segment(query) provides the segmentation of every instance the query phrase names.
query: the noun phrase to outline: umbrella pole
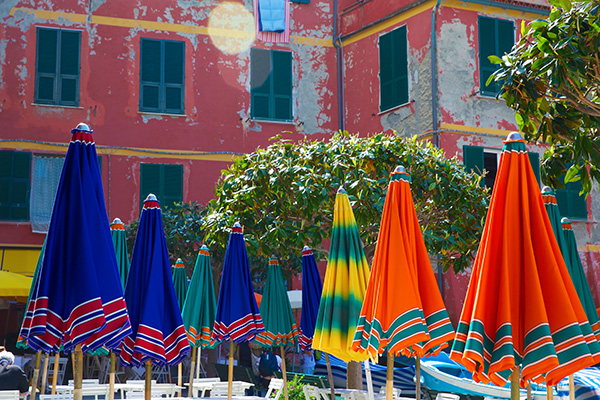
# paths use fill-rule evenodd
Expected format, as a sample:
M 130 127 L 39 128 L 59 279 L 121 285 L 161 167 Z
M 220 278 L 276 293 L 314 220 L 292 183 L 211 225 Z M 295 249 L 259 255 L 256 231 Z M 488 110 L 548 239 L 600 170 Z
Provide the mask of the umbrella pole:
M 109 381 L 109 400 L 114 400 L 114 393 L 115 377 L 116 361 L 116 357 L 115 355 L 112 351 L 110 354 L 110 360 Z
M 520 366 L 516 365 L 511 375 L 511 400 L 520 400 L 519 380 L 520 374 Z
M 181 388 L 182 386 L 182 363 L 181 361 L 178 365 L 178 381 L 177 385 Z M 178 397 L 181 397 L 181 390 L 180 388 L 178 391 Z
M 569 388 L 569 399 L 571 400 L 575 400 L 575 395 L 574 397 L 575 392 L 574 383 L 574 375 L 572 374 L 568 376 Z
M 228 375 L 228 400 L 232 400 L 232 386 L 233 364 L 233 340 L 230 336 L 229 350 L 229 354 Z
M 387 365 L 386 376 L 386 400 L 391 400 L 393 395 L 393 378 L 394 356 L 388 351 L 386 361 Z M 417 385 L 416 400 L 419 400 L 418 393 L 418 379 L 417 381 Z
M 74 381 L 74 385 L 73 396 L 74 400 L 82 400 L 82 381 L 83 359 L 83 355 L 81 346 L 80 344 L 75 347 L 74 354 L 73 375 Z
M 335 392 L 333 378 L 331 366 L 328 353 L 323 353 L 325 354 L 328 377 L 330 384 L 330 388 L 331 392 L 330 397 L 331 395 L 330 400 L 335 400 Z
M 374 395 L 372 379 L 370 365 L 370 360 L 365 360 L 364 363 L 365 373 L 367 381 L 368 400 L 374 400 Z
M 46 385 L 48 373 L 49 359 L 49 353 L 46 353 L 45 355 L 43 369 L 42 380 L 41 385 L 41 389 L 40 394 L 45 394 Z
M 151 400 L 151 373 L 152 375 L 151 368 L 151 360 L 147 360 L 145 364 L 145 400 Z
M 39 376 L 39 372 L 41 360 L 41 350 L 39 350 L 36 355 L 36 358 L 34 372 L 32 382 L 31 384 L 30 397 L 32 400 L 35 399 L 36 394 L 37 384 Z
M 280 345 L 280 350 L 282 361 L 281 365 L 282 371 L 282 375 L 284 383 L 284 392 L 285 400 L 289 400 L 288 393 L 287 380 L 286 367 L 285 358 L 285 354 L 283 345 Z
M 527 389 L 527 400 L 532 400 L 531 388 L 531 384 L 532 383 L 528 382 Z
M 420 377 L 421 373 L 420 362 L 420 358 L 417 354 L 416 359 L 416 400 L 420 400 L 421 396 L 421 386 Z M 393 363 L 392 365 L 392 371 L 393 369 Z
M 553 394 L 552 385 L 548 385 L 547 383 L 546 387 L 547 391 L 547 400 L 553 400 Z
M 196 368 L 196 379 L 199 379 L 201 363 L 201 347 L 199 347 L 198 350 Z
M 195 365 L 195 361 L 197 349 L 197 347 L 192 347 L 191 364 L 190 370 L 189 389 L 188 397 L 193 397 L 194 389 L 193 391 L 194 372 L 196 367 Z
M 51 393 L 52 395 L 56 394 L 56 390 L 57 382 L 60 357 L 60 353 L 56 351 L 53 370 L 52 387 Z

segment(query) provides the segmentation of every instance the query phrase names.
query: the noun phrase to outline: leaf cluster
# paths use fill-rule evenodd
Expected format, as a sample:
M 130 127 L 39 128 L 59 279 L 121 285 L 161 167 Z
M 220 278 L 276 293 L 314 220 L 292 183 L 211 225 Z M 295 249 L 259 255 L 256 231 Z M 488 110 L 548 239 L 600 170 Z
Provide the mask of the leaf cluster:
M 565 188 L 560 176 L 566 173 L 565 182 L 581 179 L 583 192 L 590 193 L 592 180 L 600 182 L 600 62 L 599 54 L 600 42 L 600 0 L 588 1 L 572 5 L 570 0 L 549 0 L 555 6 L 547 20 L 540 19 L 521 26 L 522 37 L 509 54 L 500 57 L 491 56 L 490 61 L 499 65 L 499 70 L 490 78 L 504 83 L 499 95 L 505 99 L 508 106 L 515 110 L 517 122 L 526 139 L 532 141 L 541 141 L 551 145 L 544 155 L 542 166 L 542 182 L 556 188 Z
M 266 265 L 266 259 L 272 255 L 279 259 L 285 276 L 301 271 L 301 252 L 304 245 L 310 246 L 318 259 L 327 255 L 336 192 L 341 185 L 347 190 L 357 222 L 367 257 L 371 258 L 375 249 L 390 174 L 397 165 L 404 165 L 411 176 L 413 198 L 429 254 L 439 254 L 439 260 L 445 271 L 452 266 L 456 272 L 469 266 L 478 244 L 488 203 L 487 191 L 479 186 L 479 176 L 465 171 L 463 165 L 454 158 L 448 160 L 441 150 L 428 143 L 419 142 L 416 138 L 404 139 L 394 135 L 378 134 L 366 138 L 340 131 L 327 141 L 305 140 L 298 143 L 278 140 L 268 147 L 239 158 L 223 173 L 215 189 L 216 198 L 210 202 L 204 225 L 207 242 L 212 243 L 212 249 L 226 245 L 231 226 L 237 220 L 243 225 L 248 252 L 254 266 Z

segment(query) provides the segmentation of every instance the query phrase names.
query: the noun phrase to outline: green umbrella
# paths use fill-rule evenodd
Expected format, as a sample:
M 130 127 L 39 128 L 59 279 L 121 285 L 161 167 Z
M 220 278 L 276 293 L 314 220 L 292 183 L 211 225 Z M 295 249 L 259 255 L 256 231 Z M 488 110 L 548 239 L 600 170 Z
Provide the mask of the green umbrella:
M 282 359 L 282 374 L 284 382 L 284 391 L 285 399 L 288 400 L 287 379 L 286 374 L 284 346 L 288 344 L 295 344 L 298 339 L 298 331 L 293 314 L 285 286 L 279 263 L 276 259 L 272 258 L 269 261 L 269 267 L 260 307 L 260 313 L 264 323 L 265 331 L 257 336 L 256 341 L 264 347 L 279 346 Z
M 566 257 L 567 245 L 565 237 L 562 232 L 561 218 L 556 198 L 556 194 L 554 190 L 548 186 L 544 186 L 542 190 L 542 198 L 552 226 L 553 231 L 562 254 L 566 261 Z
M 124 224 L 122 222 L 119 218 L 115 218 L 110 225 L 111 234 L 116 254 L 120 277 L 123 289 L 124 291 L 129 271 L 129 258 L 127 252 L 127 241 Z
M 188 289 L 188 281 L 183 262 L 179 257 L 175 265 L 172 273 L 173 283 L 178 301 L 180 310 L 183 310 Z
M 216 299 L 209 250 L 207 246 L 203 245 L 199 251 L 194 270 L 189 287 L 187 296 L 182 311 L 183 320 L 190 344 L 192 347 L 192 365 L 191 363 L 189 394 L 191 398 L 193 391 L 193 377 L 195 366 L 196 354 L 197 348 L 214 348 L 218 343 L 217 341 L 211 344 L 210 333 L 214 325 L 216 310 Z

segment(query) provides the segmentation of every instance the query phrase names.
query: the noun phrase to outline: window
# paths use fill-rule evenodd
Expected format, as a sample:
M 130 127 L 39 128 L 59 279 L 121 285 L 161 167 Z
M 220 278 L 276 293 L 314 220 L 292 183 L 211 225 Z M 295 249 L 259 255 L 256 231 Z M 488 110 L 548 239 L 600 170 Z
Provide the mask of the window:
M 481 182 L 481 186 L 493 189 L 499 163 L 501 151 L 498 149 L 489 149 L 481 147 L 464 145 L 463 148 L 463 162 L 467 171 L 474 171 L 478 174 L 482 174 L 484 170 L 488 172 Z M 539 185 L 540 183 L 540 174 L 539 153 L 530 152 L 528 153 L 531 165 Z
M 184 67 L 185 43 L 181 41 L 173 41 L 146 39 L 141 38 L 140 93 L 140 111 L 163 113 L 184 114 Z
M 488 56 L 494 55 L 500 57 L 510 52 L 514 44 L 514 21 L 503 20 L 480 16 L 478 19 L 479 31 L 479 59 L 480 81 L 480 94 L 486 96 L 496 96 L 500 91 L 502 83 L 493 81 L 486 86 L 487 79 L 499 68 L 488 60 Z
M 579 194 L 582 189 L 581 181 L 577 181 L 573 182 L 565 183 L 565 189 L 556 189 L 556 196 L 560 214 L 563 217 L 567 217 L 573 219 L 582 219 L 587 220 L 587 204 L 585 196 Z M 564 184 L 564 175 L 560 179 Z
M 31 154 L 26 152 L 6 151 L 0 151 L 0 220 L 21 221 L 25 221 L 29 220 L 29 207 L 30 185 L 31 163 Z
M 408 103 L 408 71 L 407 38 L 407 30 L 405 25 L 379 37 L 380 85 L 380 110 L 384 111 L 403 104 Z
M 59 29 L 37 28 L 37 35 L 35 87 L 34 102 L 41 104 L 49 104 L 69 106 L 79 106 L 80 66 L 80 50 L 81 32 L 77 31 Z
M 292 121 L 292 52 L 256 49 L 251 49 L 251 115 L 253 119 L 273 120 L 282 121 Z
M 143 202 L 146 198 L 148 194 L 152 193 L 156 195 L 160 203 L 161 207 L 167 207 L 183 200 L 182 192 L 183 182 L 183 166 L 174 164 L 154 164 L 142 163 L 140 175 L 141 176 L 140 195 L 141 202 L 140 209 L 143 205 Z
M 59 155 L 53 155 L 33 154 L 30 205 L 31 212 L 30 221 L 33 232 L 42 233 L 46 233 L 48 230 L 58 186 L 64 163 L 65 156 Z

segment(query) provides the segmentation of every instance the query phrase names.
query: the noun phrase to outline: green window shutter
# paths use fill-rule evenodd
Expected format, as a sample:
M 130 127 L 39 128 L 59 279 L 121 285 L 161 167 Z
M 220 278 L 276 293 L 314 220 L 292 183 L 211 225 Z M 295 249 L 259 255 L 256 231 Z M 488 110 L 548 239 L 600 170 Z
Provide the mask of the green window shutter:
M 489 86 L 486 83 L 490 76 L 497 70 L 497 66 L 489 61 L 488 57 L 492 55 L 501 57 L 506 53 L 510 52 L 514 44 L 514 21 L 503 20 L 480 16 L 478 19 L 479 33 L 479 58 L 480 80 L 480 91 L 481 95 L 494 96 L 501 90 L 501 82 L 490 82 Z
M 381 111 L 389 109 L 408 102 L 408 68 L 407 49 L 406 26 L 403 26 L 379 37 L 380 84 L 380 107 Z
M 76 31 L 71 31 L 61 30 L 60 35 L 61 39 L 60 44 L 60 77 L 59 92 L 60 104 L 76 106 L 79 104 L 79 85 L 80 63 L 80 43 L 81 33 Z
M 556 192 L 557 203 L 558 203 L 561 216 L 576 219 L 582 219 L 587 220 L 587 203 L 585 195 L 578 195 L 582 189 L 581 181 L 577 181 L 575 182 L 570 182 L 565 184 L 565 189 L 557 189 Z M 560 179 L 564 181 L 564 174 Z
M 271 85 L 271 68 L 270 51 L 266 50 L 252 48 L 251 51 L 251 114 L 252 118 L 265 119 L 269 118 L 270 89 Z
M 292 114 L 292 52 L 272 51 L 271 55 L 272 57 L 273 85 L 274 113 L 272 117 L 279 120 L 292 120 Z
M 394 40 L 394 100 L 397 106 L 408 102 L 408 71 L 407 46 L 406 25 L 392 31 Z
M 164 184 L 162 194 L 161 205 L 168 207 L 172 206 L 176 203 L 181 202 L 183 198 L 182 194 L 183 190 L 183 165 L 163 165 L 163 180 Z
M 538 153 L 532 152 L 528 152 L 528 154 L 530 162 L 532 168 L 538 183 L 538 186 L 542 186 L 541 185 L 540 166 L 539 155 Z
M 148 194 L 152 193 L 156 195 L 160 203 L 161 207 L 168 207 L 183 200 L 183 166 L 174 164 L 152 164 L 142 163 L 140 169 L 141 182 L 140 187 L 140 210 Z
M 165 111 L 171 113 L 184 113 L 184 72 L 185 46 L 184 42 L 177 41 L 164 41 L 164 62 L 165 102 Z
M 161 66 L 161 41 L 158 40 L 146 39 L 141 38 L 141 45 L 140 81 L 140 111 L 147 111 L 160 112 L 160 106 Z
M 26 152 L 4 151 L 0 151 L 0 220 L 29 220 L 29 206 L 31 170 L 31 154 Z
M 161 175 L 161 164 L 156 164 L 140 163 L 140 210 L 143 206 L 143 203 L 147 196 L 151 193 L 155 194 L 159 200 L 162 194 L 160 177 Z
M 379 37 L 379 43 L 380 79 L 380 107 L 382 111 L 393 107 L 393 76 L 392 53 L 392 47 L 393 43 L 391 34 L 386 34 Z
M 463 145 L 463 163 L 467 172 L 474 171 L 480 175 L 484 172 L 484 151 L 482 147 Z M 479 182 L 482 187 L 486 185 L 483 179 Z
M 37 28 L 37 35 L 36 58 L 35 95 L 35 102 L 49 104 L 56 102 L 54 96 L 56 91 L 57 67 L 58 30 L 53 29 Z

